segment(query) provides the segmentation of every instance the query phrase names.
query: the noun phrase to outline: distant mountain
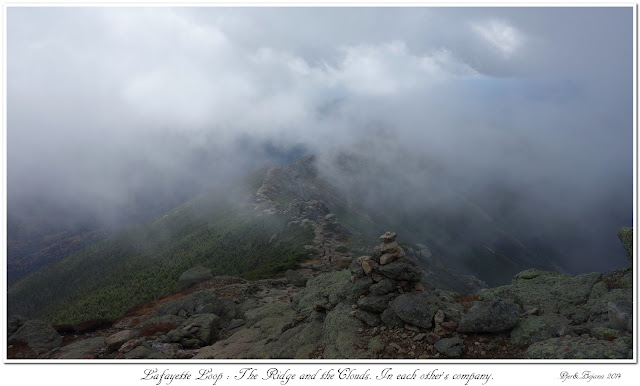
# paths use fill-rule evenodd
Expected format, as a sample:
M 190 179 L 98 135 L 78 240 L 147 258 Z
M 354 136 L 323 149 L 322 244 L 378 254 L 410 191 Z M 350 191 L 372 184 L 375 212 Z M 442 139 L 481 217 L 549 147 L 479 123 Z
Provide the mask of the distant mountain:
M 375 198 L 376 186 L 358 185 L 361 190 L 374 190 L 361 199 L 345 180 L 351 174 L 357 180 L 359 159 L 341 157 L 319 160 L 313 156 L 307 156 L 289 165 L 262 169 L 190 201 L 149 222 L 123 230 L 24 277 L 10 286 L 8 293 L 8 313 L 43 318 L 53 323 L 76 323 L 88 319 L 117 317 L 133 305 L 158 298 L 175 291 L 178 278 L 183 272 L 197 265 L 210 269 L 214 275 L 236 275 L 250 280 L 282 276 L 287 269 L 297 268 L 306 261 L 326 256 L 323 246 L 340 262 L 347 263 L 365 253 L 379 235 L 390 229 L 396 229 L 406 235 L 405 244 L 425 272 L 425 280 L 435 286 L 461 292 L 473 292 L 483 286 L 482 279 L 490 284 L 507 283 L 515 273 L 531 267 L 546 269 L 553 268 L 551 262 L 536 255 L 537 246 L 529 247 L 509 233 L 477 204 L 457 193 L 455 210 L 429 205 L 412 212 L 388 198 Z M 87 235 L 85 240 L 97 241 L 97 235 Z

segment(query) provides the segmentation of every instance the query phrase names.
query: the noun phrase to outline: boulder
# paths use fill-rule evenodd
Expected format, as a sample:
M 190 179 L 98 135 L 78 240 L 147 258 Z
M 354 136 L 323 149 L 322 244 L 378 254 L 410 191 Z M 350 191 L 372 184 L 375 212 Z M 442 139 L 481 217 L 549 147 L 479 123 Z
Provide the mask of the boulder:
M 201 347 L 212 344 L 217 339 L 220 323 L 220 318 L 214 314 L 199 314 L 190 317 L 179 327 L 167 333 L 168 338 L 173 342 L 180 343 L 186 347 L 194 347 L 196 344 Z
M 371 259 L 377 262 L 379 262 L 380 258 L 382 255 L 382 253 L 379 246 L 375 246 L 371 253 Z
M 105 351 L 106 343 L 104 337 L 95 337 L 77 341 L 61 348 L 56 354 L 57 359 L 95 359 Z
M 398 252 L 393 251 L 395 252 L 388 252 L 383 254 L 380 258 L 380 263 L 381 265 L 385 265 L 390 263 L 400 257 Z
M 194 357 L 194 359 L 220 359 L 243 358 L 246 354 L 259 340 L 260 330 L 255 328 L 245 329 L 243 328 L 227 339 L 221 340 L 210 346 L 207 346 L 201 349 Z
M 389 305 L 389 303 L 394 296 L 393 294 L 388 294 L 386 295 L 372 295 L 364 297 L 359 299 L 357 303 L 359 308 L 369 311 L 373 312 L 382 313 Z
M 8 344 L 24 343 L 32 350 L 39 355 L 60 347 L 62 343 L 62 337 L 52 327 L 42 320 L 27 320 L 9 339 Z
M 445 313 L 441 310 L 439 309 L 434 316 L 434 320 L 433 318 L 435 324 L 440 324 L 444 322 L 445 320 Z
M 396 282 L 390 279 L 384 279 L 379 282 L 371 285 L 369 289 L 372 294 L 377 295 L 385 295 L 394 292 L 396 288 Z
M 439 340 L 434 344 L 434 348 L 440 353 L 448 357 L 455 358 L 461 357 L 465 347 L 462 339 L 458 337 L 451 338 L 444 338 Z
M 574 324 L 581 324 L 587 321 L 592 312 L 588 308 L 587 303 L 594 286 L 603 278 L 601 273 L 590 273 L 573 276 L 552 272 L 530 269 L 515 275 L 511 286 L 507 286 L 489 290 L 481 295 L 485 300 L 491 294 L 513 300 L 519 304 L 526 310 L 537 308 L 540 314 L 549 314 L 553 313 L 562 315 L 573 321 Z
M 124 343 L 133 339 L 137 337 L 137 333 L 132 330 L 123 330 L 111 335 L 104 340 L 107 346 L 107 351 L 110 352 L 117 351 Z
M 211 270 L 202 266 L 196 266 L 184 272 L 180 277 L 178 281 L 178 290 L 184 289 L 194 284 L 204 281 L 212 279 L 213 277 Z
M 360 263 L 360 258 L 358 259 L 353 259 L 349 267 L 349 270 L 354 279 L 358 279 L 366 275 Z
M 122 356 L 125 359 L 147 359 L 152 353 L 151 349 L 144 345 L 140 345 L 129 351 Z
M 496 332 L 510 330 L 518 324 L 519 319 L 520 309 L 518 305 L 511 301 L 499 298 L 489 301 L 477 301 L 462 317 L 459 323 L 458 331 L 465 332 Z
M 375 313 L 366 311 L 361 309 L 357 309 L 353 311 L 353 316 L 360 320 L 366 324 L 372 327 L 380 325 L 381 321 L 380 314 Z
M 298 312 L 308 313 L 310 310 L 314 310 L 318 304 L 323 305 L 325 309 L 329 310 L 336 306 L 338 303 L 346 300 L 355 302 L 357 297 L 354 298 L 353 285 L 350 280 L 350 272 L 347 270 L 334 271 L 321 273 L 308 281 L 306 287 L 301 290 L 294 298 L 295 308 Z
M 136 326 L 136 330 L 143 336 L 152 336 L 158 333 L 165 333 L 174 329 L 181 325 L 184 322 L 185 318 L 181 316 L 173 315 L 155 315 L 144 321 Z
M 370 291 L 370 287 L 372 287 L 373 279 L 369 276 L 365 276 L 358 279 L 353 283 L 352 290 L 352 298 L 359 299 L 361 295 L 366 295 Z
M 143 337 L 139 338 L 135 338 L 124 343 L 118 350 L 118 352 L 124 354 L 129 352 L 133 350 L 139 346 L 142 345 L 146 344 L 146 339 Z
M 436 297 L 424 292 L 413 292 L 398 296 L 392 303 L 391 306 L 395 314 L 399 318 L 405 322 L 423 328 L 429 328 L 433 325 L 432 321 L 435 314 L 439 308 Z
M 8 318 L 7 333 L 7 337 L 9 337 L 15 333 L 28 319 L 27 318 L 20 315 L 14 315 Z
M 361 256 L 361 257 L 357 259 L 362 268 L 365 274 L 367 275 L 371 274 L 372 271 L 374 267 L 372 263 L 371 257 L 367 256 Z
M 395 312 L 392 307 L 389 307 L 385 310 L 384 310 L 380 316 L 381 320 L 381 322 L 392 327 L 399 327 L 405 324 L 405 322 L 397 316 Z

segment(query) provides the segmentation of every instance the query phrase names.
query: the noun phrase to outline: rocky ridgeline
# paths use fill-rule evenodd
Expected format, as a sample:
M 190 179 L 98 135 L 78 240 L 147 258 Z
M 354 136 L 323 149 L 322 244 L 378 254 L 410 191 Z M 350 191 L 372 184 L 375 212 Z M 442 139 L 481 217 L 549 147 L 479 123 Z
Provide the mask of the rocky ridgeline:
M 319 272 L 307 280 L 297 282 L 296 276 L 252 282 L 230 277 L 213 277 L 201 266 L 185 272 L 180 283 L 184 290 L 150 305 L 146 305 L 105 326 L 99 321 L 57 330 L 41 321 L 14 317 L 9 320 L 9 358 L 120 358 L 133 359 L 176 358 L 180 359 L 279 358 L 316 359 L 441 358 L 618 359 L 633 358 L 633 273 L 630 267 L 602 274 L 592 273 L 572 276 L 532 269 L 517 274 L 510 285 L 482 290 L 472 295 L 456 293 L 425 286 L 418 266 L 398 244 L 394 233 L 386 233 L 379 238 L 383 242 L 368 255 L 353 259 L 349 268 Z M 625 246 L 632 253 L 632 240 L 625 236 Z

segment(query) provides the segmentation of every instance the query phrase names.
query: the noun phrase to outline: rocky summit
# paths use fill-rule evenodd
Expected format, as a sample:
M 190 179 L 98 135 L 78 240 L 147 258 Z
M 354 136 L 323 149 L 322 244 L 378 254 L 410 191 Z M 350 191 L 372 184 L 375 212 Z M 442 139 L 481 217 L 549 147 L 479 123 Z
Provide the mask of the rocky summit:
M 74 326 L 50 326 L 40 320 L 29 320 L 16 316 L 9 320 L 8 358 L 75 359 L 190 359 L 270 358 L 321 359 L 337 358 L 356 359 L 403 358 L 623 359 L 633 358 L 632 267 L 601 274 L 595 273 L 572 276 L 532 269 L 517 274 L 510 285 L 464 294 L 433 288 L 423 282 L 424 275 L 412 255 L 406 253 L 396 233 L 386 231 L 369 254 L 359 256 L 341 255 L 342 259 L 351 259 L 350 265 L 343 267 L 323 261 L 320 256 L 311 259 L 299 269 L 287 271 L 286 277 L 253 281 L 227 276 L 212 276 L 200 267 L 186 271 L 180 279 L 179 291 L 154 301 L 138 305 L 117 320 L 88 322 Z M 294 203 L 290 207 L 295 216 L 318 222 L 334 221 L 318 203 L 303 205 Z M 327 238 L 319 238 L 315 250 L 320 251 L 330 242 Z

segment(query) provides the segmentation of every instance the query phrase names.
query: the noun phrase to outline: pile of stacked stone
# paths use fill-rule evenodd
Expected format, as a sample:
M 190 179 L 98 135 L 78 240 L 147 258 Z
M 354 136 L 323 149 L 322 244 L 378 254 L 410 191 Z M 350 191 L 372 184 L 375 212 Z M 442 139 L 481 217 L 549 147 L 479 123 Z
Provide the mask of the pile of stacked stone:
M 421 282 L 421 271 L 415 262 L 406 256 L 403 248 L 399 246 L 396 240 L 397 234 L 393 232 L 387 232 L 380 237 L 381 244 L 375 248 L 370 256 L 364 256 L 354 259 L 350 267 L 353 290 L 359 299 L 353 307 L 351 315 L 371 326 L 375 326 L 380 324 L 399 325 L 404 323 L 415 324 L 414 316 L 403 317 L 402 304 L 405 299 L 398 299 L 402 294 L 422 293 L 425 289 Z M 429 322 L 430 327 L 433 314 L 424 316 Z M 425 323 L 418 323 L 427 327 Z M 433 312 L 437 311 L 437 307 Z

